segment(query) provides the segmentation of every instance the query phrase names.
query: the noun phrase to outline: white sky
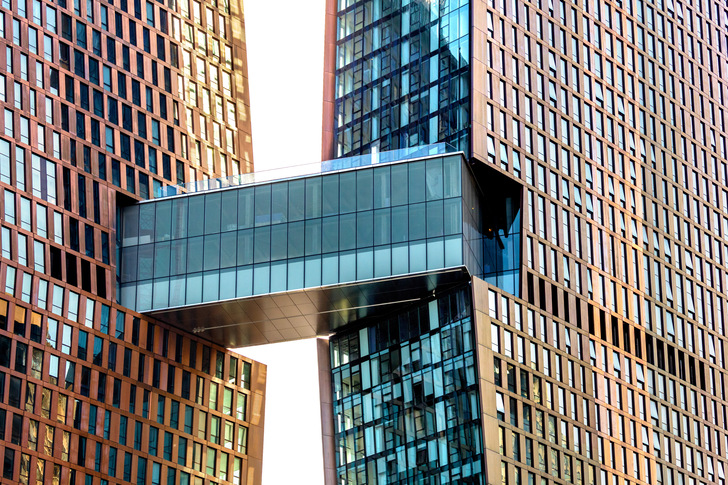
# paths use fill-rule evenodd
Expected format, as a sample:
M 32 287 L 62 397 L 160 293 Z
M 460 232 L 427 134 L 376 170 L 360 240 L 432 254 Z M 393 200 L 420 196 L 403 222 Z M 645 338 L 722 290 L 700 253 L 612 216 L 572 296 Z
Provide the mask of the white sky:
M 321 150 L 325 0 L 242 0 L 244 4 L 247 52 L 248 56 L 255 171 L 319 162 L 321 158 Z
M 324 483 L 320 409 L 317 372 L 316 339 L 308 339 L 298 341 L 237 349 L 241 354 L 267 365 L 267 378 L 264 432 L 263 485 L 295 484 L 299 485 L 319 485 Z
M 323 78 L 323 53 L 325 0 L 242 0 L 244 3 L 255 171 L 260 171 L 320 161 Z M 263 485 L 294 484 L 303 485 L 323 483 L 323 470 L 316 348 L 315 339 L 240 349 L 240 353 L 268 365 L 265 418 Z

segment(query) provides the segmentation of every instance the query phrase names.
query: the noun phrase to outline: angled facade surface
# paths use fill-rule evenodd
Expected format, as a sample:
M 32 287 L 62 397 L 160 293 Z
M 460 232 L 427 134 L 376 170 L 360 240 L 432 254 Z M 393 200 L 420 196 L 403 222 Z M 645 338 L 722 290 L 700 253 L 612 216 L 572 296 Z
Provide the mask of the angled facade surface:
M 722 3 L 672 1 L 440 1 L 328 1 L 327 50 L 323 154 L 329 156 L 375 153 L 382 147 L 402 147 L 448 140 L 462 127 L 462 144 L 475 174 L 486 167 L 522 184 L 521 275 L 516 290 L 472 279 L 472 347 L 475 353 L 481 415 L 483 463 L 474 483 L 532 484 L 537 483 L 627 484 L 725 483 L 727 449 L 724 333 L 728 176 L 724 119 L 728 11 Z M 403 483 L 441 471 L 443 451 L 428 440 L 447 436 L 446 428 L 428 427 L 426 415 L 439 402 L 436 394 L 417 395 L 414 381 L 435 392 L 423 367 L 407 384 L 414 362 L 404 358 L 403 345 L 433 339 L 404 332 L 388 345 L 388 368 L 374 357 L 383 344 L 372 345 L 371 336 L 398 314 L 394 312 L 385 320 L 361 321 L 358 340 L 345 330 L 331 338 L 332 398 L 329 456 L 328 479 L 333 483 Z M 398 316 L 401 327 L 416 306 Z M 454 478 L 442 473 L 433 482 L 444 483 Z
M 117 303 L 117 212 L 134 201 L 148 198 L 166 185 L 251 171 L 252 163 L 242 4 L 225 2 L 79 1 L 7 0 L 0 5 L 2 127 L 0 131 L 0 187 L 2 202 L 0 282 L 0 443 L 2 483 L 166 484 L 258 483 L 261 475 L 265 367 Z

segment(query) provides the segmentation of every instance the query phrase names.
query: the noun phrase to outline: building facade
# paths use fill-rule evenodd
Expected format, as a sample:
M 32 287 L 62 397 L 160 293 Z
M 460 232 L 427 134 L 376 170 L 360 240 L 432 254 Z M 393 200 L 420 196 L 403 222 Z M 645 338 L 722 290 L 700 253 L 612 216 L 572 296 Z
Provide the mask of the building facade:
M 270 182 L 236 178 L 250 163 L 244 64 L 230 56 L 244 51 L 242 28 L 231 4 L 85 4 L 2 3 L 6 59 L 3 130 L 0 136 L 0 185 L 3 191 L 2 254 L 5 318 L 0 333 L 8 357 L 0 362 L 5 399 L 4 481 L 170 482 L 255 481 L 259 476 L 264 368 L 223 351 L 227 347 L 326 335 L 319 348 L 326 479 L 328 483 L 633 484 L 724 483 L 728 449 L 723 320 L 728 201 L 724 103 L 728 10 L 717 2 L 501 1 L 328 1 L 324 117 L 324 160 L 317 174 Z M 187 194 L 134 204 L 167 185 L 202 180 L 228 176 L 224 183 L 183 186 Z M 389 149 L 401 154 L 398 162 L 382 157 Z
M 101 2 L 20 0 L 0 4 L 0 40 L 3 54 L 0 91 L 3 112 L 0 145 L 1 236 L 0 358 L 0 445 L 3 454 L 1 483 L 162 484 L 259 483 L 261 475 L 265 367 L 188 333 L 117 304 L 117 215 L 125 205 L 150 197 L 165 186 L 213 177 L 232 176 L 253 170 L 242 3 L 185 1 L 166 4 L 142 0 Z
M 330 341 L 334 412 L 337 443 L 337 478 L 340 483 L 405 483 L 409 481 L 443 483 L 480 483 L 485 471 L 482 423 L 470 285 L 464 284 L 452 291 L 441 293 L 438 297 L 360 328 L 337 333 Z
M 324 159 L 445 142 L 459 150 L 469 152 L 471 59 L 470 3 L 466 0 L 441 2 L 363 1 L 327 2 L 323 150 Z
M 485 166 L 522 185 L 521 279 L 515 290 L 472 281 L 474 335 L 482 411 L 483 473 L 476 483 L 530 484 L 537 483 L 628 484 L 724 483 L 728 448 L 724 326 L 728 212 L 725 118 L 728 18 L 725 5 L 716 2 L 644 1 L 341 1 L 328 1 L 324 115 L 324 157 L 373 153 L 382 148 L 446 141 L 465 151 L 475 172 Z M 438 469 L 440 453 L 424 439 L 429 428 L 411 424 L 404 398 L 393 394 L 385 396 L 362 372 L 366 353 L 352 351 L 351 363 L 341 363 L 340 354 L 351 336 L 344 331 L 331 339 L 332 393 L 331 427 L 325 435 L 331 460 L 327 477 L 332 483 L 393 483 L 395 474 L 387 465 L 392 456 L 415 449 L 395 477 L 403 482 Z M 385 378 L 378 367 L 378 379 L 405 383 L 408 368 L 403 357 Z M 401 405 L 400 419 L 379 422 L 367 411 Z M 360 366 L 356 392 L 345 390 L 342 374 L 352 375 L 354 366 Z M 353 400 L 375 400 L 374 408 L 352 417 Z M 426 415 L 431 403 L 416 409 Z M 365 332 L 377 332 L 378 321 Z

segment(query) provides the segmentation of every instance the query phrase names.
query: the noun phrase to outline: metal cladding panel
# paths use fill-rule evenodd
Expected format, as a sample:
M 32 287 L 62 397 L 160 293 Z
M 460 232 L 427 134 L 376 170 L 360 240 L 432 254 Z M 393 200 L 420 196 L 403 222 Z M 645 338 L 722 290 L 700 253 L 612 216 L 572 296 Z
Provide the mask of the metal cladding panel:
M 168 322 L 226 347 L 233 348 L 294 340 L 316 336 L 326 336 L 350 323 L 388 313 L 399 307 L 430 297 L 435 289 L 441 290 L 469 280 L 470 276 L 464 266 L 440 271 L 364 281 L 350 284 L 301 289 L 297 291 L 262 295 L 195 306 L 174 308 L 149 313 L 154 317 Z

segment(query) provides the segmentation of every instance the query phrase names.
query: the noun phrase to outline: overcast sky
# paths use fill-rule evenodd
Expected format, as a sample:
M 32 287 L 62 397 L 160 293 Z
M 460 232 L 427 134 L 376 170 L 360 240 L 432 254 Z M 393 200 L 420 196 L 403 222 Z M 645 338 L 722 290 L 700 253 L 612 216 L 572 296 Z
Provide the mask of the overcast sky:
M 260 171 L 320 161 L 323 78 L 324 0 L 244 0 L 255 171 Z M 241 353 L 268 365 L 265 419 L 263 485 L 296 484 L 323 484 L 323 469 L 315 339 L 295 342 L 240 349 Z

